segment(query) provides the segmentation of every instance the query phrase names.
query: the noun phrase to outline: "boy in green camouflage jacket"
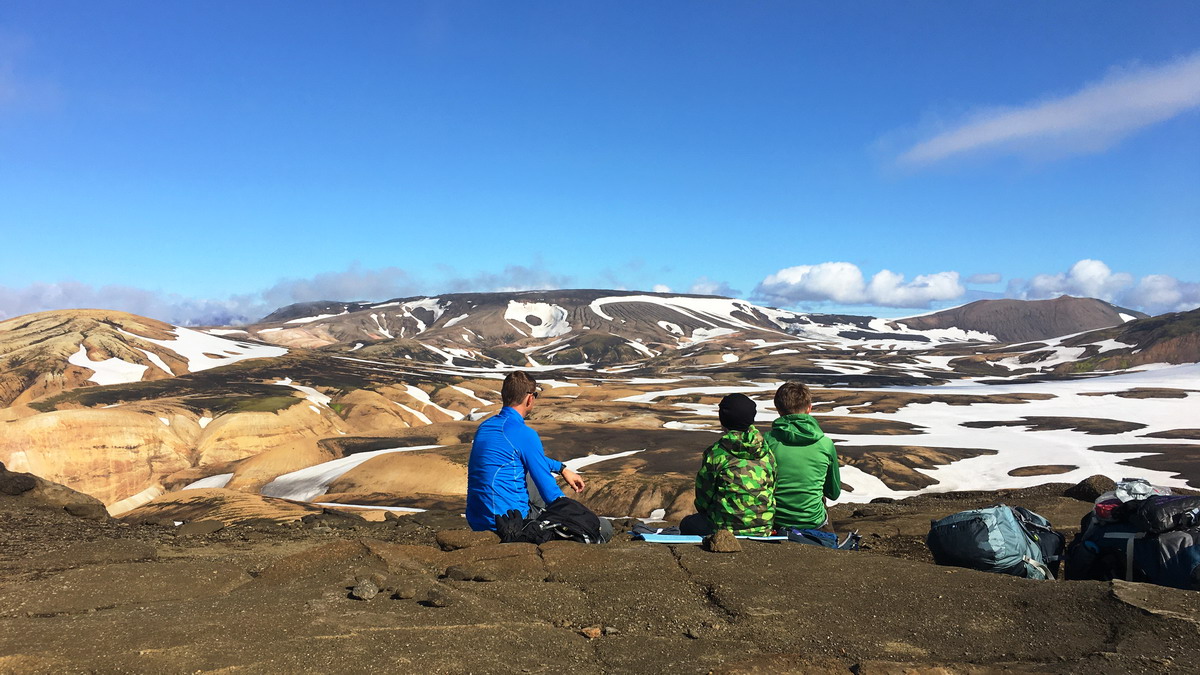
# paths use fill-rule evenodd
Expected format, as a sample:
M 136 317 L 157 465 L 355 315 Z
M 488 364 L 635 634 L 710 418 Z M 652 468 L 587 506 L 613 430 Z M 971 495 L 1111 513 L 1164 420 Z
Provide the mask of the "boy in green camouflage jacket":
M 699 513 L 681 522 L 681 529 L 695 534 L 707 534 L 699 530 L 730 529 L 736 534 L 761 536 L 771 534 L 775 514 L 774 485 L 776 477 L 775 460 L 762 435 L 753 425 L 756 409 L 754 402 L 743 394 L 732 394 L 722 399 L 719 408 L 720 421 L 727 432 L 704 453 L 696 481 L 695 505 Z

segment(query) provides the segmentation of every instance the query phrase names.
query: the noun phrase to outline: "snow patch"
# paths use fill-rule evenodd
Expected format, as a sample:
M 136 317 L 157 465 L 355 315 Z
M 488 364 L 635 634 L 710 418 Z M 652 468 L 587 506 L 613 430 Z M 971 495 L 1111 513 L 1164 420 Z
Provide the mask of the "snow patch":
M 157 340 L 121 331 L 123 334 L 158 345 L 171 350 L 187 361 L 189 372 L 197 372 L 234 363 L 245 359 L 277 357 L 288 353 L 287 348 L 264 345 L 254 345 L 235 341 L 182 327 L 175 327 L 172 332 L 177 336 L 175 340 Z M 212 356 L 219 354 L 223 356 Z
M 263 487 L 261 495 L 303 501 L 307 501 L 325 492 L 328 485 L 350 470 L 375 457 L 386 454 L 398 452 L 406 452 L 443 447 L 435 445 L 409 447 L 388 449 L 359 453 L 346 457 L 333 460 L 279 476 Z
M 641 449 L 603 455 L 590 454 L 584 457 L 571 459 L 563 463 L 566 468 L 576 471 L 583 467 L 613 459 L 629 456 L 645 451 L 645 449 Z
M 92 361 L 87 354 L 86 348 L 82 343 L 78 352 L 69 357 L 67 363 L 92 370 L 93 374 L 87 379 L 100 385 L 109 385 L 136 382 L 141 380 L 148 366 L 128 362 L 114 357 L 100 361 Z
M 299 318 L 286 321 L 285 324 L 302 324 L 309 323 L 323 319 L 344 315 L 349 313 L 348 310 L 344 310 L 340 313 L 332 314 L 325 314 L 308 317 Z
M 193 489 L 216 488 L 224 488 L 234 476 L 233 472 L 214 475 L 198 480 L 180 488 L 184 490 Z
M 567 320 L 567 311 L 560 306 L 547 303 L 527 303 L 510 300 L 503 317 L 509 322 L 516 321 L 521 323 L 529 328 L 531 337 L 538 338 L 556 337 L 571 332 L 571 327 Z M 537 325 L 530 324 L 526 319 L 530 316 L 537 317 L 541 322 Z

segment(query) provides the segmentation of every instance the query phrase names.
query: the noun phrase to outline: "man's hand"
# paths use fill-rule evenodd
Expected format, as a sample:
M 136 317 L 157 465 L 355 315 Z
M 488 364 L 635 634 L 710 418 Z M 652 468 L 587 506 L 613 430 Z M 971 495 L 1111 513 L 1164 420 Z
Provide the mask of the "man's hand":
M 581 476 L 576 472 L 568 468 L 564 467 L 560 474 L 569 486 L 577 493 L 582 493 L 585 488 L 585 482 Z

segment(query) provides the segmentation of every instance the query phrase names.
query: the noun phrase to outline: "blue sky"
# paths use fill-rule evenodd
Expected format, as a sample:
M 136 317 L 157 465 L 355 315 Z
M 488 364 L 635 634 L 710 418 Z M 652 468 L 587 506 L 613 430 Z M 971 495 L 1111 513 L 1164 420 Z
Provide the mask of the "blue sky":
M 54 307 L 103 306 L 180 322 L 215 321 L 309 299 L 360 299 L 516 288 L 596 287 L 724 293 L 797 309 L 902 315 L 985 297 L 1097 296 L 1156 313 L 1200 306 L 1200 3 L 684 2 L 14 2 L 0 6 L 0 230 L 6 254 L 0 270 L 0 318 Z

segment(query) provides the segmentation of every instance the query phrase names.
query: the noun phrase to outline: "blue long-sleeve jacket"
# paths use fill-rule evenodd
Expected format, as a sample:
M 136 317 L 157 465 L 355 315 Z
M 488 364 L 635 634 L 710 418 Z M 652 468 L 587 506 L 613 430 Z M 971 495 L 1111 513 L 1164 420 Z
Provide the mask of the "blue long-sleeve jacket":
M 547 504 L 564 495 L 551 474 L 563 470 L 563 463 L 546 457 L 538 434 L 526 424 L 521 414 L 511 407 L 503 407 L 500 412 L 481 423 L 475 434 L 468 465 L 468 480 L 466 518 L 470 527 L 475 531 L 496 530 L 495 517 L 515 508 L 525 517 L 529 514 L 529 498 L 525 476 L 529 474 L 543 499 Z

